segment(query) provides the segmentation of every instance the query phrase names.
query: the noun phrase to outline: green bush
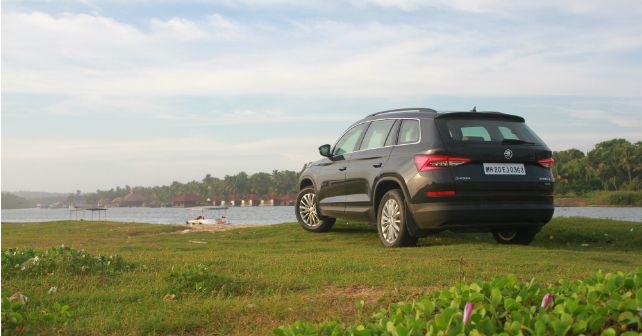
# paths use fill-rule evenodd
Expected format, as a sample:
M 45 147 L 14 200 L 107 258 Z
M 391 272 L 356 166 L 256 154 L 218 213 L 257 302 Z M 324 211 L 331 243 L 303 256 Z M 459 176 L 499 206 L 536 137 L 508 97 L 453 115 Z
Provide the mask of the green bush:
M 44 274 L 55 272 L 69 272 L 75 274 L 111 274 L 128 270 L 132 267 L 132 264 L 125 262 L 123 258 L 117 255 L 111 255 L 107 256 L 103 255 L 94 256 L 81 250 L 74 249 L 63 245 L 45 251 L 35 250 L 30 248 L 2 249 L 2 273 L 3 277 L 11 278 L 17 276 Z
M 8 297 L 2 297 L 2 335 L 29 334 L 35 333 L 37 328 L 36 325 L 45 326 L 49 329 L 55 330 L 55 326 L 64 325 L 71 319 L 72 315 L 69 305 L 62 305 L 58 303 L 54 303 L 51 307 L 34 311 L 36 309 L 27 309 L 29 306 L 18 301 L 11 302 Z
M 245 284 L 224 276 L 214 274 L 206 267 L 200 264 L 195 266 L 191 265 L 181 268 L 172 268 L 168 273 L 166 279 L 170 284 L 168 291 L 172 294 L 184 295 L 189 293 L 208 294 L 223 296 L 229 296 L 242 294 L 248 291 L 248 286 Z
M 317 324 L 299 321 L 289 326 L 280 327 L 273 332 L 277 335 L 492 335 L 498 334 L 513 335 L 578 335 L 582 334 L 599 335 L 639 335 L 642 331 L 642 267 L 633 273 L 603 274 L 599 272 L 586 281 L 562 281 L 546 286 L 536 284 L 533 279 L 527 283 L 519 282 L 515 276 L 499 277 L 489 282 L 460 285 L 444 290 L 435 292 L 417 301 L 396 303 L 375 313 L 365 323 L 346 326 L 334 321 Z M 463 315 L 465 304 L 475 304 L 469 319 L 465 324 Z M 554 298 L 546 307 L 542 307 L 543 298 L 550 293 Z
M 590 203 L 595 204 L 611 205 L 630 206 L 642 206 L 642 191 L 595 191 L 587 194 L 588 199 Z

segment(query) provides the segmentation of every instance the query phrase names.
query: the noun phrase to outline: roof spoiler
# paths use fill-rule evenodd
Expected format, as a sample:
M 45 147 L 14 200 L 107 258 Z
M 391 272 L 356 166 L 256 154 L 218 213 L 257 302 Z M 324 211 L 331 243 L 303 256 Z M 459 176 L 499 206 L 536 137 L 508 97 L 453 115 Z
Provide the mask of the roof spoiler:
M 519 116 L 497 112 L 452 112 L 450 113 L 446 113 L 440 114 L 434 118 L 437 119 L 479 119 L 502 120 L 520 122 L 525 122 L 524 118 Z

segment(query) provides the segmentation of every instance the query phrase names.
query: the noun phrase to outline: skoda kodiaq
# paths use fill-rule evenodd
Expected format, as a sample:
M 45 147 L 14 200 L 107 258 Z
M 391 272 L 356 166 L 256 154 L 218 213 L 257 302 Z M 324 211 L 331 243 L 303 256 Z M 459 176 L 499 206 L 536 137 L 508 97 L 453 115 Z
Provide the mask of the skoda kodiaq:
M 318 148 L 323 159 L 306 165 L 299 182 L 300 190 L 295 207 L 298 222 L 305 230 L 322 233 L 332 227 L 336 218 L 353 219 L 375 223 L 382 244 L 387 247 L 416 245 L 418 237 L 445 230 L 456 230 L 492 232 L 497 242 L 507 244 L 529 244 L 553 215 L 554 180 L 551 169 L 553 163 L 552 152 L 526 124 L 522 117 L 496 112 L 455 112 L 443 113 L 427 108 L 410 108 L 374 113 L 350 126 L 333 146 L 325 145 Z

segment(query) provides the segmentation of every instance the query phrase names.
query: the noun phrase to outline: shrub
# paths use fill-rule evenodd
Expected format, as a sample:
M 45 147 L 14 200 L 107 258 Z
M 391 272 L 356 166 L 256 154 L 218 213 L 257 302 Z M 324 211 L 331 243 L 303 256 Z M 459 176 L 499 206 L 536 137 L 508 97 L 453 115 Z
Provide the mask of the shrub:
M 27 309 L 28 305 L 18 301 L 11 302 L 9 298 L 3 296 L 2 301 L 2 333 L 7 335 L 12 334 L 29 334 L 34 333 L 37 325 L 44 326 L 49 329 L 55 328 L 56 325 L 66 324 L 72 316 L 69 306 L 55 303 L 50 307 L 45 308 L 35 312 L 34 309 Z
M 243 283 L 235 281 L 225 276 L 213 274 L 207 267 L 200 265 L 190 265 L 178 269 L 173 267 L 168 273 L 166 279 L 170 284 L 168 291 L 174 294 L 184 294 L 191 293 L 208 294 L 226 296 L 242 294 L 248 291 L 248 287 Z
M 76 274 L 111 274 L 128 270 L 132 267 L 132 264 L 126 263 L 122 257 L 117 255 L 111 255 L 107 256 L 103 255 L 93 256 L 86 252 L 61 245 L 44 251 L 35 250 L 30 248 L 6 249 L 2 249 L 2 264 L 3 276 L 9 278 L 17 276 L 44 274 L 61 271 Z
M 587 194 L 590 203 L 597 204 L 611 205 L 624 206 L 642 206 L 642 191 L 595 191 Z
M 538 285 L 532 280 L 526 283 L 517 281 L 515 276 L 500 277 L 488 282 L 454 286 L 449 289 L 435 292 L 417 301 L 396 303 L 373 314 L 366 323 L 345 326 L 335 321 L 316 324 L 299 321 L 290 326 L 280 327 L 273 332 L 277 335 L 481 335 L 505 334 L 548 335 L 590 334 L 595 335 L 639 335 L 642 330 L 642 268 L 633 273 L 603 274 L 599 272 L 586 281 L 570 281 L 561 280 L 556 284 L 546 286 Z M 463 314 L 465 305 L 474 307 L 468 321 L 464 323 Z M 552 300 L 547 306 L 544 297 Z

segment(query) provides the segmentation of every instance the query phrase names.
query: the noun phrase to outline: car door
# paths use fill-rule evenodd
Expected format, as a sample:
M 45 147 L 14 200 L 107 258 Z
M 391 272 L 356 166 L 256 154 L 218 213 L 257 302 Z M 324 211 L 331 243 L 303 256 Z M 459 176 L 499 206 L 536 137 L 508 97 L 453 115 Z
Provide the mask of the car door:
M 348 166 L 345 185 L 346 194 L 345 203 L 346 205 L 345 210 L 347 218 L 366 220 L 370 219 L 370 211 L 372 207 L 373 191 L 373 184 L 380 175 L 392 150 L 392 146 L 386 146 L 386 141 L 392 132 L 393 126 L 396 123 L 394 119 L 373 120 L 364 135 L 359 150 L 348 155 Z
M 344 133 L 344 134 L 337 142 L 332 151 L 332 156 L 325 162 L 320 165 L 320 173 L 317 181 L 318 187 L 318 197 L 319 207 L 322 215 L 334 217 L 343 217 L 345 213 L 346 190 L 345 186 L 346 174 L 348 167 L 348 162 L 347 157 L 359 147 L 362 138 L 369 123 L 363 123 L 354 126 Z

